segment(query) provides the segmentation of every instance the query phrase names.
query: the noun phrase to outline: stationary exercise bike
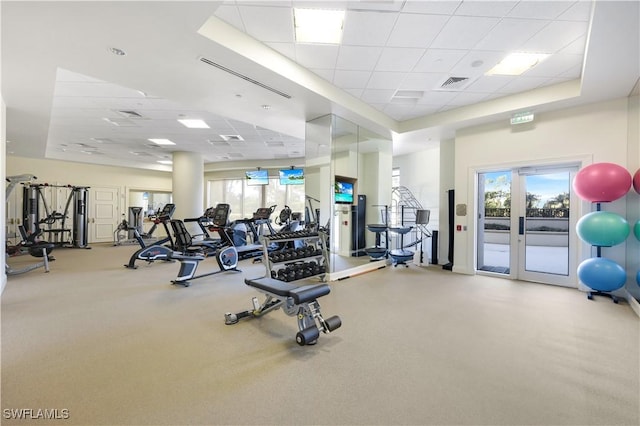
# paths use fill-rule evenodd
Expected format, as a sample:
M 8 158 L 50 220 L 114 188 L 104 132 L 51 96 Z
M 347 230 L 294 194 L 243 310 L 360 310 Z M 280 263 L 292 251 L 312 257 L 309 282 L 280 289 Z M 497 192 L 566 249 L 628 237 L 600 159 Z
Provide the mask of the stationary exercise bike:
M 128 263 L 123 266 L 132 269 L 138 269 L 135 264 L 136 260 L 142 260 L 151 263 L 157 260 L 171 261 L 169 256 L 173 252 L 175 248 L 168 225 L 167 225 L 175 211 L 175 205 L 168 202 L 154 221 L 154 226 L 160 223 L 165 227 L 166 237 L 157 241 L 151 245 L 147 246 L 145 242 L 136 229 L 134 229 L 134 235 L 141 248 L 136 251 L 131 257 Z
M 175 239 L 175 246 L 176 250 L 169 255 L 170 259 L 179 260 L 181 264 L 178 276 L 172 283 L 182 285 L 186 287 L 190 286 L 190 280 L 197 279 L 228 271 L 241 272 L 237 267 L 239 258 L 238 251 L 232 244 L 228 244 L 204 240 L 194 241 L 182 220 L 171 220 L 171 225 Z M 215 208 L 211 216 L 212 222 L 212 228 L 224 227 L 227 222 L 230 211 L 229 204 L 218 204 Z M 220 270 L 199 275 L 195 275 L 199 263 L 205 259 L 214 255 Z

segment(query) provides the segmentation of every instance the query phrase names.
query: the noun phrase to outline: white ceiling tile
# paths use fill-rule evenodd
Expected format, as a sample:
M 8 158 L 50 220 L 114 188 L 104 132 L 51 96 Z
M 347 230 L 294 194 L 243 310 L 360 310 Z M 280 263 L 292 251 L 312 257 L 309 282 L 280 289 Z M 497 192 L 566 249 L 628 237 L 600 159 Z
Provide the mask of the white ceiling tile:
M 451 1 L 435 1 L 413 0 L 407 0 L 402 10 L 404 12 L 408 12 L 428 14 L 442 14 L 446 15 L 453 14 L 462 2 L 461 0 Z
M 515 79 L 517 78 L 514 76 L 490 75 L 492 76 L 482 76 L 472 83 L 467 87 L 466 91 L 480 93 L 492 93 L 497 91 Z
M 502 60 L 507 55 L 500 51 L 484 51 L 474 50 L 469 52 L 451 70 L 450 74 L 457 76 L 470 77 L 482 75 Z M 479 62 L 483 62 L 480 65 Z
M 390 102 L 390 101 L 394 94 L 396 90 L 385 90 L 365 89 L 361 96 L 362 100 L 369 103 L 379 103 L 381 104 Z
M 537 19 L 555 19 L 560 15 L 566 11 L 573 5 L 574 1 L 520 1 L 511 11 L 508 16 L 513 17 Z
M 499 18 L 481 17 L 453 16 L 447 23 L 443 29 L 431 45 L 432 48 L 455 49 L 471 49 L 484 37 L 488 34 L 491 29 L 499 22 Z
M 588 22 L 590 19 L 591 12 L 593 5 L 593 1 L 581 0 L 583 1 L 577 1 L 567 10 L 563 13 L 557 18 L 558 20 L 579 21 Z
M 403 80 L 407 73 L 401 72 L 373 72 L 368 82 L 367 89 L 395 89 L 400 86 Z
M 309 68 L 309 70 L 329 82 L 332 82 L 334 77 L 334 68 L 326 69 Z
M 562 74 L 568 70 L 581 65 L 582 63 L 582 55 L 570 55 L 556 54 L 549 57 L 525 73 L 526 77 L 554 77 Z
M 352 95 L 357 98 L 361 98 L 362 95 L 364 91 L 363 89 L 346 89 L 346 88 L 342 90 L 344 90 Z
M 342 88 L 359 89 L 364 89 L 368 82 L 371 75 L 371 71 L 356 71 L 340 70 L 336 70 L 333 79 L 333 83 L 337 86 Z
M 565 21 L 563 22 L 552 22 L 526 42 L 522 47 L 525 50 L 540 52 L 554 53 L 568 46 L 577 39 L 586 35 L 588 30 L 588 23 Z
M 387 13 L 369 12 L 347 11 L 345 17 L 342 45 L 365 46 L 384 46 L 394 25 L 397 14 Z
M 284 7 L 274 7 L 248 6 L 240 5 L 238 7 L 244 24 L 246 28 L 247 33 L 255 38 L 264 42 L 294 42 L 293 22 L 292 9 Z
M 413 72 L 440 72 L 447 73 L 467 54 L 466 50 L 431 49 L 428 49 L 414 68 Z
M 389 104 L 383 109 L 384 113 L 388 115 L 397 120 L 401 121 L 405 120 L 410 117 L 410 115 L 413 110 L 413 105 L 405 105 Z
M 580 37 L 575 40 L 557 52 L 563 54 L 573 54 L 584 55 L 586 45 L 587 35 Z
M 418 100 L 418 104 L 425 105 L 437 105 L 446 104 L 452 100 L 459 93 L 455 92 L 434 91 L 425 93 L 422 99 Z
M 515 1 L 465 1 L 455 10 L 455 15 L 464 16 L 500 17 L 506 16 L 514 7 L 519 2 Z
M 399 89 L 404 90 L 430 90 L 436 86 L 446 75 L 441 73 L 409 73 L 404 79 Z
M 515 79 L 500 89 L 500 93 L 516 93 L 531 90 L 536 88 L 540 86 L 544 83 L 548 81 L 548 78 L 542 77 L 526 77 L 522 76 L 522 77 Z
M 301 44 L 295 44 L 297 62 L 301 65 L 308 68 L 333 69 L 336 64 L 339 48 L 337 45 L 323 45 Z
M 224 4 L 219 6 L 215 13 L 215 16 L 230 24 L 241 31 L 245 33 L 245 28 L 239 11 L 236 5 L 232 4 Z
M 449 102 L 448 105 L 453 105 L 460 106 L 469 105 L 480 102 L 487 98 L 488 95 L 483 93 L 464 92 L 460 92 L 458 95 Z
M 543 28 L 550 21 L 540 20 L 509 18 L 505 18 L 498 23 L 475 47 L 475 49 L 488 50 L 513 50 L 518 48 Z
M 387 46 L 414 47 L 421 47 L 425 48 L 429 46 L 440 31 L 444 26 L 449 18 L 443 15 L 429 15 L 402 13 L 398 18 L 387 42 Z
M 281 43 L 267 42 L 265 44 L 281 54 L 295 61 L 296 61 L 296 43 Z
M 370 47 L 348 46 L 341 46 L 339 52 L 336 68 L 343 70 L 372 70 L 375 66 L 382 51 L 382 47 Z
M 410 48 L 388 47 L 383 49 L 382 53 L 379 58 L 374 71 L 411 71 L 424 53 L 424 49 Z
M 396 12 L 401 10 L 405 0 L 370 0 L 372 1 L 361 0 L 355 1 L 357 2 L 351 1 L 348 2 L 348 9 L 353 10 L 363 10 L 386 11 L 394 11 Z

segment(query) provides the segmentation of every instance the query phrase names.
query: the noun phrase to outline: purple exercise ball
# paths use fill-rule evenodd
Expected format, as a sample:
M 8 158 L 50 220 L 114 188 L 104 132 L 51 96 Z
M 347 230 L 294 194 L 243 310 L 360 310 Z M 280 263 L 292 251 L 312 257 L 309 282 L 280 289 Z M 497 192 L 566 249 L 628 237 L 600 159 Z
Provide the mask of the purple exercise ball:
M 581 169 L 576 175 L 573 182 L 573 187 L 577 195 L 584 200 L 592 202 L 612 202 L 626 195 L 632 184 L 632 178 L 630 173 L 623 167 L 617 164 L 603 162 L 605 163 L 595 163 Z

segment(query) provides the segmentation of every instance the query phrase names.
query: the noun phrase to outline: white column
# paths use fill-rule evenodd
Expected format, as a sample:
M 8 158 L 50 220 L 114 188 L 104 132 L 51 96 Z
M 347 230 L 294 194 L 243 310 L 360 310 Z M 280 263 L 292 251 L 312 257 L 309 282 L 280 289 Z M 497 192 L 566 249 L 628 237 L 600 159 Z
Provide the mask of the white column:
M 201 154 L 190 152 L 173 152 L 173 201 L 176 206 L 176 210 L 173 217 L 177 219 L 193 218 L 201 216 L 203 212 L 204 176 L 204 164 Z M 199 229 L 195 222 L 185 223 L 190 233 L 198 233 Z

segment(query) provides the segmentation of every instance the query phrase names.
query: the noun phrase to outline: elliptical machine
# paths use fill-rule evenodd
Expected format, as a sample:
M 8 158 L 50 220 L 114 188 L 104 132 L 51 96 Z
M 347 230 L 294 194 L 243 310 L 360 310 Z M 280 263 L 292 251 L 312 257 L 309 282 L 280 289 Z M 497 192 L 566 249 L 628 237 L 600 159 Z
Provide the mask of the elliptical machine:
M 168 225 L 175 210 L 175 204 L 167 203 L 154 221 L 154 226 L 160 223 L 164 226 L 166 234 L 165 238 L 158 240 L 151 245 L 147 246 L 144 240 L 136 229 L 134 229 L 134 236 L 141 247 L 131 257 L 128 263 L 123 265 L 129 269 L 138 269 L 135 264 L 136 260 L 142 260 L 151 263 L 157 260 L 171 261 L 169 255 L 174 252 L 175 246 Z

